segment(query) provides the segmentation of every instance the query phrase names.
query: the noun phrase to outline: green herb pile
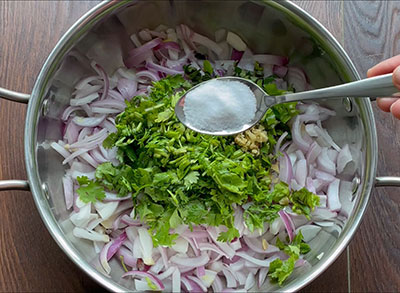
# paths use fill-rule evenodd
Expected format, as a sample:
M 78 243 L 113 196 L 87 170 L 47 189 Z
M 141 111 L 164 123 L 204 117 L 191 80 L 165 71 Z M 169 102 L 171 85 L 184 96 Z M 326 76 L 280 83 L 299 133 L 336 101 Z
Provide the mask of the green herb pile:
M 201 224 L 216 226 L 225 225 L 229 230 L 220 234 L 218 240 L 229 242 L 240 235 L 234 227 L 233 206 L 246 204 L 247 208 L 244 213 L 245 224 L 252 231 L 258 228 L 262 229 L 265 222 L 272 222 L 286 205 L 290 205 L 295 212 L 309 216 L 311 211 L 318 203 L 318 197 L 304 189 L 292 193 L 285 183 L 272 184 L 272 164 L 277 159 L 272 155 L 277 139 L 282 133 L 289 130 L 287 123 L 297 112 L 295 103 L 282 104 L 269 109 L 261 123 L 268 134 L 268 141 L 263 144 L 257 157 L 243 151 L 235 143 L 233 137 L 218 137 L 202 135 L 186 128 L 179 122 L 174 113 L 175 104 L 183 93 L 195 84 L 213 77 L 213 70 L 209 62 L 205 60 L 202 72 L 190 66 L 185 67 L 185 78 L 179 75 L 167 77 L 155 83 L 149 96 L 135 96 L 127 105 L 125 111 L 117 116 L 116 121 L 117 132 L 110 134 L 103 144 L 107 148 L 118 147 L 117 159 L 121 162 L 118 166 L 108 163 L 103 163 L 97 167 L 94 181 L 89 180 L 85 177 L 77 178 L 80 186 L 77 192 L 83 202 L 93 202 L 104 199 L 104 190 L 116 191 L 121 198 L 131 193 L 136 215 L 149 226 L 155 246 L 160 245 L 172 246 L 177 235 L 169 231 L 183 223 L 191 226 Z M 293 270 L 294 262 L 305 249 L 300 247 L 302 237 L 299 233 L 294 242 L 286 246 L 280 242 L 279 247 L 290 255 L 289 261 L 276 260 L 271 265 L 270 274 L 272 279 L 281 283 Z M 235 67 L 235 75 L 251 79 L 260 85 L 271 95 L 280 94 L 274 82 L 275 76 L 264 78 L 262 68 L 256 64 L 255 72 L 247 72 Z

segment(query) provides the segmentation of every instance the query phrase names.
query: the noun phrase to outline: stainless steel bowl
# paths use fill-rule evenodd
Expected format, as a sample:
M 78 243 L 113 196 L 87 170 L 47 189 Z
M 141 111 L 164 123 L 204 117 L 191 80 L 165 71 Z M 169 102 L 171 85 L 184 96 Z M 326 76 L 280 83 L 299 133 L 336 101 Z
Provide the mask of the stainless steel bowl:
M 292 64 L 299 64 L 305 69 L 313 86 L 317 88 L 359 79 L 356 69 L 344 50 L 327 30 L 311 16 L 289 1 L 178 1 L 115 1 L 101 3 L 77 21 L 58 43 L 48 58 L 37 78 L 31 95 L 20 94 L 0 88 L 0 97 L 21 102 L 29 102 L 25 127 L 25 157 L 29 182 L 15 180 L 9 181 L 0 181 L 0 190 L 13 189 L 30 189 L 42 218 L 52 236 L 66 254 L 83 270 L 100 284 L 112 291 L 123 291 L 131 289 L 128 282 L 120 279 L 122 270 L 117 262 L 112 263 L 112 278 L 107 277 L 98 271 L 92 261 L 96 254 L 87 241 L 73 238 L 64 201 L 61 180 L 65 168 L 59 155 L 49 148 L 49 141 L 60 139 L 62 123 L 60 116 L 70 99 L 74 84 L 90 71 L 89 58 L 93 58 L 104 67 L 110 75 L 122 62 L 121 56 L 132 46 L 129 36 L 143 28 L 153 28 L 160 24 L 171 26 L 183 23 L 204 34 L 212 36 L 214 31 L 220 28 L 226 28 L 239 34 L 256 53 L 269 53 L 290 56 Z M 306 257 L 312 266 L 295 271 L 282 288 L 266 285 L 262 290 L 296 291 L 308 284 L 325 270 L 345 249 L 359 225 L 366 208 L 373 186 L 400 185 L 400 178 L 390 177 L 375 178 L 377 159 L 377 141 L 375 124 L 369 100 L 347 98 L 326 104 L 337 111 L 338 115 L 328 121 L 325 125 L 338 144 L 351 143 L 358 145 L 362 151 L 347 177 L 353 181 L 355 207 L 340 235 L 323 231 L 319 238 L 324 242 L 314 244 L 314 250 Z

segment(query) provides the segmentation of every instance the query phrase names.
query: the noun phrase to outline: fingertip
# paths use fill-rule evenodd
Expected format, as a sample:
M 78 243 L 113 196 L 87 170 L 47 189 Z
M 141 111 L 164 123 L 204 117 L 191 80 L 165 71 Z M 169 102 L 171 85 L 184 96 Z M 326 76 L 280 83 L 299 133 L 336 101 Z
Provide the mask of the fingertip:
M 390 110 L 391 114 L 392 113 L 395 118 L 400 119 L 400 100 L 399 100 L 395 102 L 391 105 Z
M 395 86 L 399 89 L 400 89 L 400 66 L 398 66 L 393 73 L 393 82 Z
M 399 99 L 397 98 L 378 98 L 377 100 L 377 104 L 379 108 L 385 112 L 391 112 L 391 106 Z

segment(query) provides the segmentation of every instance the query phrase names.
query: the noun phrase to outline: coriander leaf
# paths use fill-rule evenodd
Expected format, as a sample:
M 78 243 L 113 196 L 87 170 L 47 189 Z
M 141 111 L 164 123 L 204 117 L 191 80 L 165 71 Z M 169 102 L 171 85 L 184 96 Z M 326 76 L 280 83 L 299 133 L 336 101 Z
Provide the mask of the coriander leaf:
M 229 230 L 225 232 L 221 232 L 218 237 L 217 240 L 223 242 L 230 242 L 236 238 L 240 237 L 239 231 L 236 228 L 232 227 L 228 229 Z
M 269 268 L 268 275 L 271 279 L 271 281 L 279 283 L 279 285 L 282 285 L 285 280 L 290 276 L 294 269 L 295 262 L 295 258 L 291 256 L 288 260 L 283 261 L 279 259 L 277 259 L 272 262 L 271 263 Z
M 90 202 L 94 203 L 98 201 L 102 201 L 105 197 L 105 195 L 104 188 L 98 183 L 94 181 L 88 179 L 88 177 L 84 176 L 79 176 L 78 175 L 77 180 L 80 185 L 80 186 L 77 190 L 77 192 L 81 201 L 85 203 L 89 203 Z
M 199 173 L 197 171 L 193 171 L 191 172 L 185 176 L 184 180 L 184 184 L 187 189 L 190 189 L 192 185 L 198 182 L 199 178 Z
M 295 192 L 294 191 L 290 197 L 290 201 L 293 203 L 292 210 L 295 212 L 299 214 L 304 214 L 308 219 L 310 218 L 310 214 L 315 208 L 315 207 L 319 205 L 319 197 L 306 189 L 307 188 L 303 188 Z
M 213 74 L 213 69 L 211 64 L 208 60 L 204 60 L 203 65 L 203 70 L 205 73 L 210 75 L 211 77 Z

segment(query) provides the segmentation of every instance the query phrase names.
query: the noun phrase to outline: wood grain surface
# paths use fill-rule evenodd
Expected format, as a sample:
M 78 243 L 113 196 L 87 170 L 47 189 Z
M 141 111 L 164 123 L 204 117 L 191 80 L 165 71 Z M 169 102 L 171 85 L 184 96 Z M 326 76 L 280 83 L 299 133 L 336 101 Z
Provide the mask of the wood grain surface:
M 0 291 L 6 292 L 27 291 L 33 292 L 86 291 L 104 291 L 73 264 L 58 247 L 42 223 L 30 192 L 1 192 L 0 210 Z M 362 292 L 400 292 L 400 222 L 399 213 L 400 201 L 399 190 L 395 188 L 380 188 L 373 191 L 371 202 L 361 225 L 349 247 L 328 270 L 302 291 L 323 292 L 343 292 L 347 291 Z M 14 90 L 29 93 L 42 64 L 62 34 L 82 15 L 100 1 L 0 1 L 0 86 Z M 294 1 L 320 21 L 337 39 L 344 47 L 356 65 L 361 75 L 365 76 L 366 70 L 383 59 L 400 53 L 400 1 Z M 0 99 L 0 179 L 26 179 L 24 163 L 23 144 L 23 133 L 25 106 Z M 387 114 L 374 108 L 379 138 L 379 160 L 378 175 L 400 175 L 400 123 Z

